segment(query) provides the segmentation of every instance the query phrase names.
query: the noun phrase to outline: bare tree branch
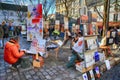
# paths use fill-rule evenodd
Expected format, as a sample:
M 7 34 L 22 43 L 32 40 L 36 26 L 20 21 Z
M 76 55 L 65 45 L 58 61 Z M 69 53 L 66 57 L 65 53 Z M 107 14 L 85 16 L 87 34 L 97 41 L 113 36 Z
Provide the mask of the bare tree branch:
M 102 19 L 103 19 L 103 17 L 98 10 L 96 6 L 94 8 L 95 10 Z
M 42 2 L 43 6 L 43 13 L 44 15 L 43 16 L 45 20 L 46 21 L 48 17 L 48 14 L 53 11 L 51 10 L 53 9 L 54 11 L 55 7 L 55 0 L 50 0 L 52 1 L 47 0 L 43 0 Z
M 65 6 L 66 11 L 66 15 L 64 16 L 69 17 L 70 13 L 69 10 L 70 10 L 72 6 L 71 7 L 72 3 L 73 2 L 77 0 L 62 0 L 62 2 Z

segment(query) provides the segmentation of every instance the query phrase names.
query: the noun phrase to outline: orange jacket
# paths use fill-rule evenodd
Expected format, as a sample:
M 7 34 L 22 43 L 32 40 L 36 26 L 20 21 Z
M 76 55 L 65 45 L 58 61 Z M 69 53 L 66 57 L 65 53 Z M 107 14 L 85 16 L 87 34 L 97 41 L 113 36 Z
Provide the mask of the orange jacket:
M 10 64 L 13 64 L 18 61 L 19 58 L 23 56 L 24 52 L 25 51 L 20 51 L 19 53 L 19 44 L 18 43 L 14 43 L 8 42 L 5 44 L 4 55 L 4 60 Z

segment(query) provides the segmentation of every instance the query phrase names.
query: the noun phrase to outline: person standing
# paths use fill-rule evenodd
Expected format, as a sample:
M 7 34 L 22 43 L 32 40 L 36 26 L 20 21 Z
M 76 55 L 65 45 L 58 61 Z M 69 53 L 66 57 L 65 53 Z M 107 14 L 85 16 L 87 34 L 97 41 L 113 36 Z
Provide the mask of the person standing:
M 3 38 L 4 32 L 2 26 L 0 26 L 0 48 L 3 48 L 4 44 L 3 43 Z
M 9 31 L 8 26 L 7 26 L 5 21 L 2 22 L 2 27 L 4 31 L 4 34 L 3 38 L 8 38 Z

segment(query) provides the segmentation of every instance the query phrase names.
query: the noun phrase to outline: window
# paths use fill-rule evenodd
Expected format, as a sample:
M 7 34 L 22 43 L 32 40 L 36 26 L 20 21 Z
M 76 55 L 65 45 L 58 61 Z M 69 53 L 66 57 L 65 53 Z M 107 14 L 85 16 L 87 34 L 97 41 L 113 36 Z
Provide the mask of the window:
M 81 7 L 82 1 L 82 0 L 79 0 L 79 4 Z
M 75 10 L 75 9 L 72 9 L 72 13 L 74 16 Z
M 76 1 L 72 2 L 72 7 L 75 7 L 75 2 Z
M 79 7 L 79 15 L 81 15 L 81 9 Z

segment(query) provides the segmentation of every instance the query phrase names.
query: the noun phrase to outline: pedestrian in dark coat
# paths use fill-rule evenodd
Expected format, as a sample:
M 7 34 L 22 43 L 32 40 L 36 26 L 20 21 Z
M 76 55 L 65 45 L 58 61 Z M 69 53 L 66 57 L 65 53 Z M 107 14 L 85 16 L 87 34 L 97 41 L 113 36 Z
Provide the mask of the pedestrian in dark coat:
M 3 38 L 4 32 L 2 26 L 0 24 L 0 48 L 3 48 Z
M 7 26 L 5 21 L 2 22 L 2 27 L 4 31 L 4 35 L 3 38 L 8 38 L 9 32 L 8 26 Z

